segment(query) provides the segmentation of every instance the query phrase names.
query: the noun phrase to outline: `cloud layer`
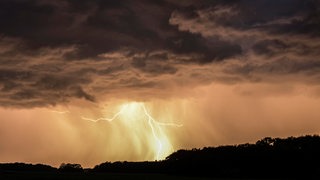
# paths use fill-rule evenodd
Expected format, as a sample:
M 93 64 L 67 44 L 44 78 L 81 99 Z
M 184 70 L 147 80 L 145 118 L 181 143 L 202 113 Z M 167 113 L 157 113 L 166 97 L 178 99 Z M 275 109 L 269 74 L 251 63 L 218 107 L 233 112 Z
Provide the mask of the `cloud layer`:
M 46 163 L 57 166 L 63 162 L 80 163 L 86 167 L 91 167 L 105 161 L 138 161 L 153 160 L 158 151 L 159 143 L 149 127 L 150 123 L 137 104 L 145 105 L 148 114 L 161 124 L 166 123 L 184 124 L 180 127 L 164 126 L 155 130 L 156 135 L 165 139 L 160 139 L 172 149 L 168 153 L 178 149 L 254 142 L 265 136 L 281 137 L 320 133 L 320 100 L 320 0 L 152 0 L 0 0 L 0 161 L 15 162 Z M 87 119 L 111 118 L 120 112 L 122 106 L 129 106 L 120 118 L 116 118 L 114 122 L 102 121 L 95 123 Z
M 95 102 L 105 97 L 146 99 L 157 97 L 183 96 L 184 92 L 190 88 L 212 83 L 232 84 L 237 83 L 268 83 L 291 82 L 318 87 L 320 75 L 320 33 L 320 1 L 308 0 L 255 1 L 245 0 L 223 1 L 187 0 L 189 1 L 167 0 L 151 1 L 141 0 L 132 2 L 128 0 L 115 1 L 35 0 L 5 0 L 0 2 L 0 105 L 6 107 L 34 107 L 49 106 L 68 103 L 74 99 L 82 99 Z

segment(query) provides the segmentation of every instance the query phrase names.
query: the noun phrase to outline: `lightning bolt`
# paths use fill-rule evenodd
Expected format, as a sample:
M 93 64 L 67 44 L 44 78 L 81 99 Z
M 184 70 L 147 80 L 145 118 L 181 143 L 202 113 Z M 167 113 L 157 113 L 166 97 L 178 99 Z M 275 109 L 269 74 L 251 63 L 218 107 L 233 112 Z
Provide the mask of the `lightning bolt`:
M 62 111 L 54 110 L 50 110 L 50 112 L 60 114 L 66 114 L 71 112 L 68 111 Z
M 160 131 L 162 130 L 161 126 L 181 127 L 184 125 L 180 124 L 172 123 L 159 122 L 152 117 L 148 111 L 144 103 L 139 103 L 140 108 L 142 108 L 144 114 L 147 118 L 147 122 L 151 130 L 153 137 L 155 140 L 158 147 L 157 146 L 156 160 L 158 160 L 160 159 L 160 155 L 163 149 L 163 144 L 161 141 L 161 140 L 157 134 L 157 130 Z M 125 112 L 129 105 L 125 103 L 119 111 L 110 118 L 105 118 L 105 117 L 94 119 L 81 116 L 81 119 L 93 122 L 106 121 L 111 122 L 117 119 L 121 114 Z
M 103 118 L 93 119 L 82 116 L 81 115 L 81 119 L 93 122 L 106 121 L 110 122 L 114 120 L 121 114 L 122 114 L 122 113 L 128 106 L 129 105 L 124 105 L 120 110 L 120 111 L 115 114 L 114 115 L 112 118 Z
M 145 114 L 148 118 L 148 123 L 151 129 L 153 135 L 158 145 L 157 158 L 155 159 L 159 160 L 159 158 L 162 148 L 163 144 L 162 143 L 156 134 L 155 129 L 152 123 L 156 122 L 158 121 L 155 121 L 153 117 L 150 115 L 146 109 L 145 105 L 143 103 L 142 106 Z

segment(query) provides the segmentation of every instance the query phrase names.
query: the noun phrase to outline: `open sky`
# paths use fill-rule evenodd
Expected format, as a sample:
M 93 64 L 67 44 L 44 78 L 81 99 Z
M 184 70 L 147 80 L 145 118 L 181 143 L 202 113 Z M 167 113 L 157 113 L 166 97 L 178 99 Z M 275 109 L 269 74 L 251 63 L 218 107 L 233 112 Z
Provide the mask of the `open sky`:
M 122 160 L 134 161 L 163 159 L 175 150 L 251 142 L 267 136 L 278 137 L 319 134 L 320 130 L 320 0 L 227 0 L 44 0 L 0 0 L 0 162 L 15 162 L 42 163 L 58 166 L 63 162 L 80 163 L 85 167 L 91 167 L 102 162 Z

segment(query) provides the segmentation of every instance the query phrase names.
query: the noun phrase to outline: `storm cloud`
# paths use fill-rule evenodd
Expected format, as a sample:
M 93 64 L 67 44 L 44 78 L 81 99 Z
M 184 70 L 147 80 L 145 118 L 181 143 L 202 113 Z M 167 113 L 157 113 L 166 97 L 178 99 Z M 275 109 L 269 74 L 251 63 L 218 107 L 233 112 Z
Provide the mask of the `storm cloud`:
M 253 143 L 264 137 L 285 137 L 320 133 L 320 127 L 320 0 L 131 0 L 0 0 L 0 161 L 7 162 L 44 163 L 58 167 L 62 162 L 80 163 L 85 167 L 91 167 L 102 162 L 111 161 L 149 161 L 164 158 L 175 150 L 199 148 L 229 144 Z
M 6 107 L 30 107 L 49 106 L 67 103 L 75 99 L 82 99 L 93 102 L 104 96 L 145 96 L 173 96 L 168 90 L 193 87 L 216 82 L 226 84 L 249 82 L 259 82 L 276 83 L 283 80 L 306 84 L 319 85 L 320 59 L 320 5 L 319 1 L 309 0 L 252 1 L 248 0 L 219 1 L 192 0 L 183 2 L 176 0 L 139 1 L 61 0 L 2 0 L 0 6 L 0 105 Z

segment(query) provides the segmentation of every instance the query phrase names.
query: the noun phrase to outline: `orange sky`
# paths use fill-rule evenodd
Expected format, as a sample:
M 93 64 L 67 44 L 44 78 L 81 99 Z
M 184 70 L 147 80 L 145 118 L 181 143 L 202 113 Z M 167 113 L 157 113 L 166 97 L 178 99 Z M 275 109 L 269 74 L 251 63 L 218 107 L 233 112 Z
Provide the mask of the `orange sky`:
M 155 99 L 144 102 L 147 109 L 154 119 L 160 122 L 182 124 L 182 127 L 170 126 L 162 126 L 162 133 L 157 132 L 157 136 L 161 138 L 162 147 L 159 159 L 178 149 L 200 148 L 206 146 L 213 146 L 253 142 L 265 136 L 280 137 L 295 136 L 309 134 L 318 134 L 320 130 L 320 125 L 318 121 L 320 114 L 318 108 L 320 104 L 319 99 L 304 87 L 297 86 L 292 89 L 281 88 L 277 86 L 256 84 L 228 85 L 212 84 L 204 87 L 193 89 L 190 96 L 183 98 Z M 105 121 L 93 122 L 80 118 L 85 117 L 96 119 L 101 117 L 110 118 L 119 110 L 119 105 L 129 104 L 135 101 L 117 99 L 109 101 L 103 101 L 99 104 L 80 101 L 63 106 L 48 108 L 20 109 L 0 108 L 1 119 L 0 135 L 1 149 L 0 158 L 2 162 L 15 162 L 46 163 L 51 165 L 58 166 L 63 162 L 81 163 L 84 167 L 91 167 L 105 161 L 130 160 L 136 161 L 157 159 L 158 147 L 157 142 L 146 123 L 147 119 L 140 108 L 135 107 L 124 111 L 129 116 L 120 116 L 111 122 Z

